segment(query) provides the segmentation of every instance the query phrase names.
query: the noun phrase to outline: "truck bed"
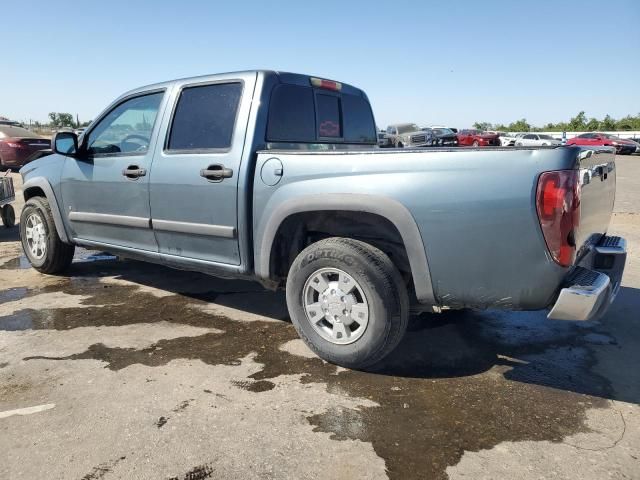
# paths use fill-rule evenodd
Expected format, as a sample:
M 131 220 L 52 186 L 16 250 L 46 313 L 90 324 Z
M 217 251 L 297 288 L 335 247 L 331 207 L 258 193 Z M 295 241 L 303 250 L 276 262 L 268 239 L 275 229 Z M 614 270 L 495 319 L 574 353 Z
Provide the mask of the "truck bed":
M 535 206 L 537 181 L 541 172 L 556 170 L 579 170 L 582 190 L 580 227 L 575 234 L 579 252 L 584 252 L 606 233 L 613 206 L 615 187 L 614 152 L 609 148 L 591 149 L 571 147 L 539 147 L 495 148 L 376 149 L 309 150 L 271 149 L 258 152 L 253 199 L 254 211 L 253 224 L 257 239 L 262 237 L 271 210 L 286 199 L 294 198 L 303 203 L 306 196 L 319 193 L 327 196 L 368 195 L 373 203 L 382 197 L 395 200 L 408 209 L 422 236 L 435 298 L 439 305 L 449 307 L 540 309 L 552 303 L 567 270 L 553 261 L 547 249 Z M 266 161 L 274 158 L 282 163 L 282 177 L 275 186 L 266 185 L 260 174 Z

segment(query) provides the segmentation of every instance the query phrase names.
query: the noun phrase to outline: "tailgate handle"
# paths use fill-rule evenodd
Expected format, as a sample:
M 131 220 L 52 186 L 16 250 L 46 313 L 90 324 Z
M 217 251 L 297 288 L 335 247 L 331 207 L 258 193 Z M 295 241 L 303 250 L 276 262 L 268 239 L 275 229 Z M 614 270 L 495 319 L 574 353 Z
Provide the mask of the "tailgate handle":
M 221 182 L 225 178 L 231 178 L 233 175 L 233 169 L 227 168 L 220 164 L 214 164 L 210 165 L 205 169 L 200 170 L 200 176 L 201 176 L 212 182 Z

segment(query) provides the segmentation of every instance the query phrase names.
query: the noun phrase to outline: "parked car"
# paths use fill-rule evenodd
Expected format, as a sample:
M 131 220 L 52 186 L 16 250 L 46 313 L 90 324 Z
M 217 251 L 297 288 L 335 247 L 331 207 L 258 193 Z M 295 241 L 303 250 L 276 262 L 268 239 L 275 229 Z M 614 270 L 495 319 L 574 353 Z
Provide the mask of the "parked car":
M 283 72 L 253 71 L 183 79 L 136 89 L 118 98 L 94 121 L 79 141 L 74 132 L 59 132 L 53 139 L 54 152 L 22 168 L 24 204 L 20 220 L 20 235 L 25 254 L 35 269 L 46 274 L 60 274 L 71 264 L 76 244 L 179 268 L 223 276 L 258 280 L 271 289 L 284 288 L 291 321 L 309 347 L 328 362 L 359 369 L 378 362 L 395 348 L 407 329 L 410 309 L 438 312 L 447 308 L 493 308 L 535 310 L 552 306 L 548 316 L 554 319 L 591 320 L 606 311 L 618 290 L 626 258 L 625 239 L 606 235 L 615 196 L 616 167 L 613 149 L 574 147 L 453 151 L 444 149 L 393 151 L 378 149 L 374 119 L 367 97 L 361 90 L 343 83 Z M 149 129 L 135 127 L 145 118 Z
M 441 127 L 436 128 L 432 127 L 430 130 L 436 139 L 439 146 L 458 146 L 458 140 L 456 134 L 451 130 L 447 128 Z
M 429 131 L 425 131 L 413 123 L 405 123 L 403 124 L 397 124 L 388 126 L 386 132 L 390 142 L 395 148 L 414 147 L 420 147 L 431 146 L 435 144 L 436 140 L 432 133 Z
M 494 134 L 498 136 L 500 143 L 501 146 L 511 146 L 515 145 L 515 134 L 499 131 L 488 131 L 484 133 L 490 134 Z
M 388 136 L 385 131 L 379 131 L 377 135 L 377 142 L 379 147 L 382 148 L 386 148 L 394 146 L 392 145 Z
M 458 132 L 457 135 L 459 145 L 464 146 L 472 146 L 476 147 L 483 146 L 500 146 L 499 136 L 494 133 L 488 133 L 473 129 L 465 129 Z
M 458 133 L 458 129 L 457 128 L 442 126 L 444 125 L 432 125 L 431 127 L 432 129 L 441 128 L 446 128 L 450 130 L 455 133 Z
M 525 133 L 515 139 L 515 146 L 557 146 L 562 144 L 561 140 L 557 140 L 551 136 L 546 134 L 529 133 Z
M 28 130 L 14 125 L 0 125 L 0 169 L 13 168 L 17 169 L 21 167 L 29 161 L 34 152 L 51 148 L 51 141 Z
M 640 137 L 634 137 L 630 139 L 628 139 L 636 143 L 636 149 L 634 153 L 636 154 L 640 154 Z
M 637 145 L 633 141 L 624 139 L 614 135 L 604 133 L 592 132 L 588 132 L 577 136 L 568 140 L 566 145 L 597 146 L 613 146 L 618 154 L 630 154 L 635 153 Z

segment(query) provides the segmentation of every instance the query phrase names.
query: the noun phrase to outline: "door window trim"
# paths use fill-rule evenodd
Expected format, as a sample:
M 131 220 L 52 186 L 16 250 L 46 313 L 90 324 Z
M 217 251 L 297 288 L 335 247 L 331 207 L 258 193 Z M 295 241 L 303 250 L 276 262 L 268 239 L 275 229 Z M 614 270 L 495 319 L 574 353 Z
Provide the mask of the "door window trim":
M 155 129 L 158 124 L 158 117 L 161 116 L 162 104 L 167 89 L 165 87 L 141 92 L 137 92 L 122 98 L 122 99 L 100 115 L 92 124 L 91 128 L 84 133 L 82 147 L 86 154 L 87 158 L 103 158 L 139 156 L 140 157 L 146 156 L 152 150 L 152 146 Z M 106 117 L 117 108 L 123 104 L 133 99 L 155 94 L 162 93 L 163 94 L 151 131 L 149 148 L 144 152 L 137 153 L 133 152 L 103 153 L 91 153 L 86 150 L 88 147 L 88 142 L 90 135 L 102 121 Z
M 171 110 L 171 113 L 165 134 L 165 138 L 163 144 L 163 154 L 168 156 L 177 155 L 203 155 L 215 153 L 228 153 L 233 150 L 237 127 L 238 118 L 245 92 L 245 83 L 243 79 L 239 78 L 192 83 L 182 85 L 176 93 Z M 177 108 L 182 93 L 185 89 L 197 87 L 203 87 L 222 84 L 241 84 L 240 97 L 236 109 L 232 132 L 229 147 L 225 148 L 184 149 L 169 149 L 169 142 Z

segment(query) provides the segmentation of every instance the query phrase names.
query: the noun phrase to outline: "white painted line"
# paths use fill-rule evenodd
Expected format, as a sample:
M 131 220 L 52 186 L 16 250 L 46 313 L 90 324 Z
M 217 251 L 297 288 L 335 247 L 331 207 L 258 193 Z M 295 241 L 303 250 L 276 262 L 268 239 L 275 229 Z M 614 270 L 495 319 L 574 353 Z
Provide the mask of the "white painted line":
M 0 419 L 9 417 L 15 415 L 28 415 L 32 414 L 37 413 L 51 409 L 55 407 L 55 404 L 46 404 L 42 405 L 35 406 L 1 412 L 0 413 Z

